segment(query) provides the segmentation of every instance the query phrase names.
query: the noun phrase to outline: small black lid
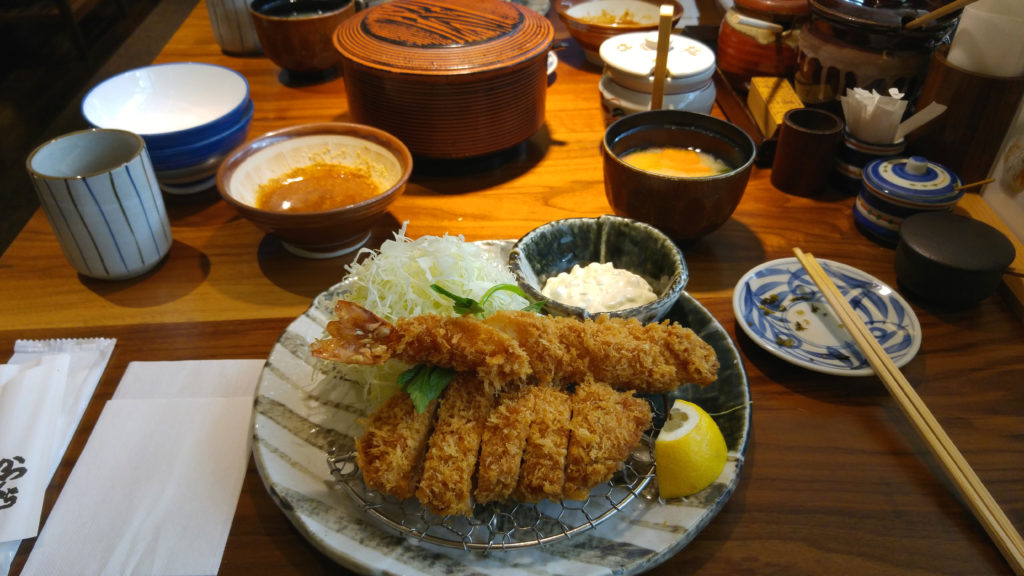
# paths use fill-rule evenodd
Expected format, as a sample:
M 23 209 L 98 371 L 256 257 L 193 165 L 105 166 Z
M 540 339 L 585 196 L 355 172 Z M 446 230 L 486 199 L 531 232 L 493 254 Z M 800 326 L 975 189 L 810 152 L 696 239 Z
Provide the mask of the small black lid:
M 1012 243 L 1000 232 L 991 226 L 971 218 L 943 211 L 917 213 L 903 221 L 899 229 L 900 241 L 923 257 L 935 263 L 959 270 L 978 272 L 999 271 L 1005 269 L 1015 259 L 1015 250 Z

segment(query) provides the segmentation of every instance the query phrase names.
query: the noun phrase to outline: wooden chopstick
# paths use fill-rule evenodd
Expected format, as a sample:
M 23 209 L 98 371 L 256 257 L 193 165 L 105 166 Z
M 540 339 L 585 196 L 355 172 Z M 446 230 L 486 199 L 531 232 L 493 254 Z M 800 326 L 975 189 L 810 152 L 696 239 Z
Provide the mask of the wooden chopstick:
M 941 464 L 943 469 L 1017 575 L 1024 575 L 1024 541 L 952 441 L 916 392 L 893 362 L 814 257 L 798 248 L 793 248 L 796 257 L 851 335 L 855 342 L 890 393 Z
M 661 109 L 663 105 L 664 92 L 667 73 L 667 62 L 671 36 L 672 20 L 674 13 L 674 7 L 670 3 L 660 6 L 660 13 L 657 43 L 657 47 L 650 110 L 656 110 Z
M 952 12 L 962 8 L 972 3 L 977 0 L 954 0 L 954 1 L 919 17 L 911 21 L 905 25 L 905 29 L 913 29 L 922 26 L 928 22 L 935 19 L 940 18 Z
M 959 191 L 982 186 L 991 183 L 995 181 L 995 178 L 988 178 L 981 180 L 970 183 L 964 184 L 959 185 L 954 188 L 955 191 Z

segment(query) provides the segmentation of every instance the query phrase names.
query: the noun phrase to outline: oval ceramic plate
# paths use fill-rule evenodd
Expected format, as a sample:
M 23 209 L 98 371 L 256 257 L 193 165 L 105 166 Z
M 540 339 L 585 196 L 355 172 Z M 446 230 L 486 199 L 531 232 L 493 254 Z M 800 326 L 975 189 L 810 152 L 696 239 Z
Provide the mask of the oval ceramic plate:
M 696 300 L 684 293 L 667 317 L 693 329 L 716 349 L 721 365 L 718 381 L 704 388 L 683 385 L 670 395 L 693 401 L 715 416 L 729 447 L 727 466 L 714 484 L 690 498 L 659 502 L 653 481 L 642 495 L 593 529 L 554 544 L 507 551 L 473 552 L 436 546 L 380 530 L 331 478 L 327 457 L 330 448 L 352 446 L 359 431 L 358 419 L 367 415 L 369 408 L 361 384 L 327 370 L 309 354 L 310 341 L 322 337 L 335 301 L 347 290 L 345 280 L 318 296 L 307 311 L 288 326 L 271 351 L 261 375 L 254 412 L 254 460 L 268 491 L 284 514 L 313 545 L 341 565 L 363 574 L 469 574 L 537 575 L 572 574 L 576 576 L 643 573 L 680 551 L 717 515 L 738 484 L 750 428 L 750 393 L 746 373 L 735 345 L 718 321 Z M 487 245 L 506 254 L 511 242 L 494 242 Z
M 872 375 L 873 371 L 847 331 L 838 321 L 822 295 L 796 258 L 786 258 L 768 262 L 754 268 L 740 279 L 733 294 L 733 307 L 738 323 L 746 334 L 764 349 L 785 360 L 808 369 L 832 375 L 853 376 Z M 841 263 L 818 259 L 822 266 L 897 366 L 902 367 L 916 355 L 921 343 L 921 329 L 917 317 L 907 302 L 894 290 L 869 274 Z

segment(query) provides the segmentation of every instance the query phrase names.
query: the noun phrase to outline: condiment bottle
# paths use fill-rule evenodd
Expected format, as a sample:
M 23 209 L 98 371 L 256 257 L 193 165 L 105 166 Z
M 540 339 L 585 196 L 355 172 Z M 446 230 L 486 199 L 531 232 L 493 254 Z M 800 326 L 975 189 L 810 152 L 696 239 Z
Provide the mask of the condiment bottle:
M 609 124 L 622 116 L 650 109 L 658 35 L 657 31 L 621 34 L 605 40 L 600 47 L 599 53 L 605 65 L 599 85 L 605 122 Z M 670 38 L 663 102 L 662 108 L 709 114 L 717 96 L 713 80 L 716 60 L 714 52 L 705 43 L 673 33 Z

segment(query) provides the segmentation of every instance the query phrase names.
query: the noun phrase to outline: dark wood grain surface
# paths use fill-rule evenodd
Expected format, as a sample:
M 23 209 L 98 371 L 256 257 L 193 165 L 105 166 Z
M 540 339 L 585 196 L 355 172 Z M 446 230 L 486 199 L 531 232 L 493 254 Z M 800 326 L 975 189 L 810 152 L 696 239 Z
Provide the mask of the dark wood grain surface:
M 789 196 L 771 187 L 766 169 L 756 169 L 736 214 L 724 227 L 684 251 L 692 275 L 688 291 L 711 311 L 735 339 L 748 371 L 753 402 L 753 429 L 739 486 L 721 513 L 679 554 L 651 570 L 651 574 L 1009 574 L 1011 570 L 944 477 L 932 456 L 877 379 L 827 376 L 794 367 L 761 350 L 738 329 L 731 305 L 732 289 L 743 273 L 764 261 L 791 256 L 794 245 L 823 258 L 845 262 L 896 286 L 892 250 L 870 242 L 855 229 L 852 217 L 853 198 L 833 192 L 813 199 Z M 43 214 L 37 213 L 0 260 L 0 356 L 8 356 L 17 338 L 116 337 L 118 346 L 47 494 L 44 515 L 51 509 L 101 411 L 131 361 L 265 357 L 278 336 L 317 294 L 343 277 L 346 258 L 316 261 L 296 258 L 234 213 L 214 192 L 167 198 L 175 240 L 168 259 L 154 272 L 130 282 L 97 282 L 77 276 L 66 262 Z M 601 71 L 586 64 L 579 46 L 570 40 L 548 92 L 546 125 L 516 152 L 495 162 L 420 168 L 370 242 L 375 246 L 408 221 L 408 235 L 461 234 L 470 240 L 519 237 L 535 226 L 562 217 L 608 214 L 602 181 L 599 144 L 603 129 L 597 83 Z M 951 312 L 912 303 L 923 327 L 923 347 L 903 371 L 1016 526 L 1024 529 L 1024 328 L 1007 303 L 993 296 L 971 310 Z M 343 79 L 296 86 L 266 58 L 224 56 L 214 42 L 205 5 L 201 2 L 159 57 L 158 62 L 193 60 L 230 66 L 248 77 L 256 109 L 251 135 L 310 121 L 348 120 Z M 271 500 L 251 460 L 221 566 L 222 575 L 346 573 L 302 538 Z M 33 545 L 31 539 L 22 545 L 12 573 L 18 574 Z

